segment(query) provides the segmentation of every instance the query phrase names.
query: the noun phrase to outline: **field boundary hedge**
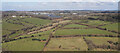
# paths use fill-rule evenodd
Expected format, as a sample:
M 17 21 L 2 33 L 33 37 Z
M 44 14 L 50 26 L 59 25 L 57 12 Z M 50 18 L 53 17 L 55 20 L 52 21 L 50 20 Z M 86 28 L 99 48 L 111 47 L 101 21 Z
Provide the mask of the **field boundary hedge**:
M 95 34 L 89 34 L 87 35 L 62 35 L 56 36 L 52 36 L 52 38 L 57 38 L 70 37 L 87 37 L 85 36 L 90 37 L 120 37 L 120 36 L 109 35 L 105 35 Z

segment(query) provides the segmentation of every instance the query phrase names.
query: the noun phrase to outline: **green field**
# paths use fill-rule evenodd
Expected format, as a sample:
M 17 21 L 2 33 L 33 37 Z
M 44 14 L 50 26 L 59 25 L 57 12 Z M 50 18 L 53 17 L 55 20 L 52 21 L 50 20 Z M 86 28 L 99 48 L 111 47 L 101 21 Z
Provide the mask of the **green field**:
M 118 31 L 118 23 L 113 23 L 115 24 L 104 25 L 106 26 L 100 26 L 103 28 L 107 28 L 105 29 L 111 30 Z
M 98 20 L 90 20 L 86 23 L 83 24 L 87 24 L 92 26 L 96 26 L 106 24 L 110 24 L 111 22 L 102 21 Z
M 16 24 L 6 23 L 8 22 L 3 22 L 2 25 L 2 33 L 3 35 L 7 35 L 14 31 L 19 30 L 23 28 L 24 28 L 24 26 Z
M 110 24 L 111 22 L 104 21 L 96 20 L 73 20 L 73 22 L 82 23 L 83 24 L 87 24 L 93 26 L 97 26 L 105 24 Z
M 56 39 L 56 38 L 51 39 L 51 40 L 45 49 L 45 51 L 87 51 L 87 47 L 88 48 L 86 43 L 84 41 L 82 37 L 79 37 L 75 38 L 62 38 L 58 39 L 60 38 Z M 58 47 L 61 45 L 61 48 Z M 83 46 L 84 46 L 84 47 L 83 48 Z
M 26 21 L 33 24 L 40 25 L 45 25 L 51 22 L 51 20 L 46 20 L 38 18 L 26 18 L 22 20 L 25 21 Z
M 106 41 L 109 41 L 118 42 L 118 38 L 115 38 L 111 37 L 113 38 L 107 37 L 84 37 L 88 40 L 90 40 L 96 45 L 109 45 L 111 44 Z
M 7 33 L 7 35 L 11 33 L 11 31 L 6 30 L 2 30 L 2 35 L 6 35 Z
M 118 35 L 116 33 L 112 33 L 107 31 L 96 29 L 59 29 L 55 32 L 55 36 L 60 35 L 81 35 L 94 34 L 100 34 L 103 35 L 101 34 L 106 35 L 116 35 L 114 36 Z
M 3 28 L 2 35 L 7 35 L 14 31 L 19 30 L 21 31 L 18 31 L 14 34 L 10 35 L 9 38 L 11 38 L 23 33 L 25 33 L 25 31 L 19 29 L 21 29 L 29 27 L 35 26 L 39 26 L 40 29 L 41 26 L 39 25 L 45 25 L 51 22 L 51 20 L 44 19 L 34 18 L 30 18 L 24 17 L 24 19 L 19 17 L 15 17 L 17 18 L 7 18 L 3 19 L 2 25 L 3 23 L 2 28 L 3 26 L 2 30 Z M 21 23 L 24 25 L 16 24 L 12 24 L 15 23 Z M 32 30 L 31 28 L 29 31 Z M 7 19 L 7 23 L 6 21 Z M 45 31 L 44 33 L 46 33 Z M 8 23 L 9 22 L 11 23 Z M 38 25 L 36 25 L 36 24 L 37 24 Z
M 42 51 L 43 47 L 44 49 L 44 44 L 47 42 L 34 41 L 31 39 L 48 39 L 48 35 L 44 36 L 46 35 L 39 37 L 27 38 L 19 40 L 8 42 L 7 43 L 3 43 L 2 47 L 3 45 L 3 50 L 12 51 Z
M 70 28 L 77 27 L 82 28 L 86 28 L 87 26 L 75 24 L 69 24 L 71 25 L 67 25 L 62 28 Z
M 47 11 L 38 11 L 39 15 L 33 13 L 37 13 L 37 11 L 31 11 L 29 12 L 25 11 L 18 13 L 20 12 L 14 12 L 16 13 L 10 12 L 12 11 L 8 12 L 7 11 L 2 14 L 6 13 L 6 14 L 2 16 L 4 17 L 0 23 L 0 27 L 2 27 L 2 30 L 1 28 L 0 32 L 2 32 L 2 50 L 5 51 L 116 51 L 120 48 L 117 48 L 118 44 L 120 44 L 118 41 L 119 35 L 117 32 L 118 32 L 118 24 L 120 24 L 116 22 L 116 19 L 119 19 L 115 16 L 111 16 L 115 14 L 113 13 L 109 15 L 109 13 L 105 13 L 105 14 L 100 12 L 100 14 L 94 13 L 94 11 L 88 11 L 90 12 L 82 11 L 83 15 L 80 13 L 76 11 Z M 43 15 L 40 13 L 48 13 L 53 14 L 59 16 L 61 16 L 61 18 L 56 18 L 48 17 L 47 15 Z M 79 14 L 74 14 L 74 13 L 78 13 Z M 62 12 L 63 14 L 63 15 L 61 14 Z M 110 19 L 107 18 L 111 17 L 110 18 Z M 29 13 L 31 14 L 26 14 Z M 15 16 L 17 17 L 12 17 Z M 50 16 L 52 16 L 51 14 Z M 87 13 L 84 13 L 85 12 Z M 14 14 L 11 14 L 12 13 Z
M 9 30 L 18 30 L 24 28 L 24 26 L 16 24 L 6 23 L 8 22 L 2 22 L 2 27 L 4 31 L 4 29 Z

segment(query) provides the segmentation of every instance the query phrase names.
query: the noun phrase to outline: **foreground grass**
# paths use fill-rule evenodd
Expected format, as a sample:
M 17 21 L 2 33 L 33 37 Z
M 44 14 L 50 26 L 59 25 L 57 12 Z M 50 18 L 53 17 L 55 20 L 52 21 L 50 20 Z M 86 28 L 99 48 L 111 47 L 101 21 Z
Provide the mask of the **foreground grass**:
M 91 51 L 116 51 L 118 50 L 108 49 L 104 49 L 100 48 L 96 48 Z
M 56 38 L 51 39 L 51 40 L 45 49 L 45 51 L 87 51 L 87 47 L 88 48 L 86 43 L 84 41 L 82 37 L 79 37 L 75 38 L 66 38 L 54 39 Z M 61 45 L 61 48 L 58 47 Z
M 34 41 L 32 41 L 33 38 L 25 38 L 27 39 L 23 39 L 9 42 L 5 43 L 2 44 L 2 48 L 5 50 L 10 51 L 40 51 L 44 48 L 44 44 L 47 42 Z M 40 37 L 34 37 L 34 38 L 41 39 Z

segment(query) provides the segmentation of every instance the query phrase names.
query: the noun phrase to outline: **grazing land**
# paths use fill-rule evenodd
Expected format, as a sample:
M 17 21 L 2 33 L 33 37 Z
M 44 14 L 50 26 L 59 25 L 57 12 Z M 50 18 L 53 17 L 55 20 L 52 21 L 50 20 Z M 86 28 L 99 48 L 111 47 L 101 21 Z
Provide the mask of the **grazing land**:
M 118 34 L 107 32 L 109 31 L 105 31 L 97 29 L 67 29 L 61 30 L 63 29 L 59 29 L 55 32 L 55 36 L 60 35 L 85 35 L 94 34 L 107 35 L 112 35 L 116 36 Z
M 115 24 L 104 25 L 106 26 L 100 26 L 103 28 L 107 28 L 109 30 L 113 30 L 118 32 L 118 23 L 113 23 Z
M 57 10 L 59 11 L 57 11 L 20 11 L 22 12 L 16 11 L 3 11 L 2 17 L 2 21 L 1 23 L 0 21 L 0 26 L 2 22 L 2 46 L 3 51 L 116 51 L 120 50 L 120 45 L 119 47 L 120 42 L 118 40 L 120 37 L 120 33 L 118 30 L 118 25 L 120 21 L 118 20 L 117 13 L 113 11 L 114 12 L 108 11 L 109 12 L 103 11 L 81 11 L 77 10 L 73 11 L 74 10 L 62 11 Z M 52 16 L 49 16 L 50 15 Z
M 46 46 L 45 50 L 48 51 L 87 51 L 87 47 L 88 48 L 86 43 L 84 41 L 82 37 L 79 37 L 75 38 L 55 38 L 51 39 L 51 40 L 47 46 Z M 81 44 L 81 42 L 82 42 L 82 43 Z M 54 45 L 54 46 L 53 47 L 53 45 Z M 83 48 L 83 46 L 84 46 L 84 47 Z

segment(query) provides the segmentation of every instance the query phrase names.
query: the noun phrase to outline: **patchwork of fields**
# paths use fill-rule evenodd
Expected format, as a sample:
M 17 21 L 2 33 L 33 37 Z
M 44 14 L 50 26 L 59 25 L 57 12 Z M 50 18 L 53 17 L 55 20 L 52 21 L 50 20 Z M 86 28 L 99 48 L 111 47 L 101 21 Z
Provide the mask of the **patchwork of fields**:
M 62 20 L 55 22 L 52 21 L 54 20 L 46 19 L 37 18 L 29 17 L 31 18 L 27 17 L 22 18 L 18 17 L 13 17 L 15 18 L 7 17 L 9 18 L 4 18 L 2 24 L 2 34 L 3 38 L 2 45 L 3 50 L 8 51 L 115 51 L 119 49 L 118 47 L 120 43 L 119 44 L 118 39 L 120 36 L 117 34 L 119 34 L 118 29 L 118 23 L 114 22 L 110 22 L 98 20 Z

